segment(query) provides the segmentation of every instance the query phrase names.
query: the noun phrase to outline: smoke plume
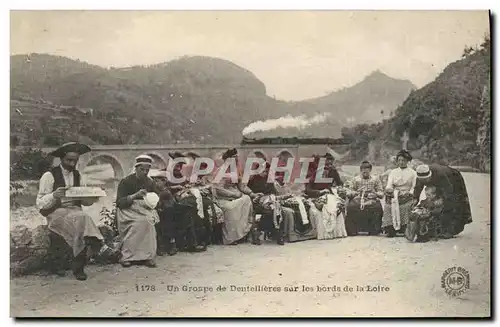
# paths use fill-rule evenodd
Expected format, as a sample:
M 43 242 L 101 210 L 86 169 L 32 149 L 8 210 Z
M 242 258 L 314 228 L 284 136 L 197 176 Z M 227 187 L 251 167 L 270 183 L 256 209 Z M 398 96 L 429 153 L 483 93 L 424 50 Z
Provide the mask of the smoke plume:
M 309 118 L 304 115 L 297 116 L 293 117 L 289 115 L 275 119 L 271 119 L 264 121 L 260 121 L 254 122 L 249 125 L 243 129 L 242 133 L 244 136 L 254 132 L 263 131 L 267 131 L 272 130 L 278 128 L 293 128 L 302 129 L 311 125 L 320 123 L 324 122 L 331 113 L 321 113 Z

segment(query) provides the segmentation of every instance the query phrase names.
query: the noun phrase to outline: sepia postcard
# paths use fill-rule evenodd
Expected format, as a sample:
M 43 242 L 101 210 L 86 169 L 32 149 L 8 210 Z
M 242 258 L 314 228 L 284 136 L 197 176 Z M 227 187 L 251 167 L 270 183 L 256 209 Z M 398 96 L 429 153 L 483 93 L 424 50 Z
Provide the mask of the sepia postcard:
M 491 318 L 491 36 L 490 11 L 185 11 L 11 10 L 10 15 L 10 316 L 17 318 L 68 317 L 329 317 L 400 317 Z

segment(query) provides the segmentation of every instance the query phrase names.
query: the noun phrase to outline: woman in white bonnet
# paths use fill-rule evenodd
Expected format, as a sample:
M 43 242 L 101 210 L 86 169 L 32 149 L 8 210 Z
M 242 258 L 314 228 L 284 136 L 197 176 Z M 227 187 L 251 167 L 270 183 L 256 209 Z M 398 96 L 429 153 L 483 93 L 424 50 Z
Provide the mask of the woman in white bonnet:
M 117 209 L 117 220 L 118 228 L 121 240 L 121 252 L 122 256 L 120 260 L 123 267 L 129 267 L 133 264 L 140 264 L 150 267 L 156 267 L 155 259 L 157 251 L 157 246 L 155 225 L 159 220 L 158 214 L 151 204 L 147 195 L 150 191 L 159 194 L 158 188 L 148 174 L 153 162 L 152 158 L 146 155 L 141 155 L 136 158 L 135 166 L 135 172 L 121 180 L 118 186 L 116 203 Z

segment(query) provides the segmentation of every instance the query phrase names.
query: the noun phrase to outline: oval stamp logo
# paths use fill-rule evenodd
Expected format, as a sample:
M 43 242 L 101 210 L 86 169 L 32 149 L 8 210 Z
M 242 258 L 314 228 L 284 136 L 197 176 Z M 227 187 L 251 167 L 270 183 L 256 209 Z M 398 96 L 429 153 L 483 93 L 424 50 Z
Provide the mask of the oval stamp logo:
M 469 287 L 470 281 L 469 272 L 465 269 L 461 267 L 455 267 L 457 266 L 446 269 L 441 278 L 441 286 L 445 291 L 448 295 L 456 297 L 464 293 Z

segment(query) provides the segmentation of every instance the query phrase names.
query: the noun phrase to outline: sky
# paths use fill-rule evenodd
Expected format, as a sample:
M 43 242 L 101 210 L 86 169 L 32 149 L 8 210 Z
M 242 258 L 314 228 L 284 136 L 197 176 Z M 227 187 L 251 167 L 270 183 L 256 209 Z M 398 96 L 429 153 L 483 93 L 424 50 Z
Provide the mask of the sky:
M 199 55 L 217 57 L 228 60 L 250 71 L 266 85 L 268 95 L 284 100 L 301 100 L 321 96 L 341 88 L 353 85 L 377 69 L 394 78 L 409 80 L 419 88 L 436 78 L 448 64 L 459 59 L 465 46 L 480 44 L 489 29 L 488 11 L 277 11 L 63 11 L 11 11 L 10 54 L 47 53 L 77 59 L 105 67 L 121 67 L 152 64 L 169 61 L 185 55 Z

